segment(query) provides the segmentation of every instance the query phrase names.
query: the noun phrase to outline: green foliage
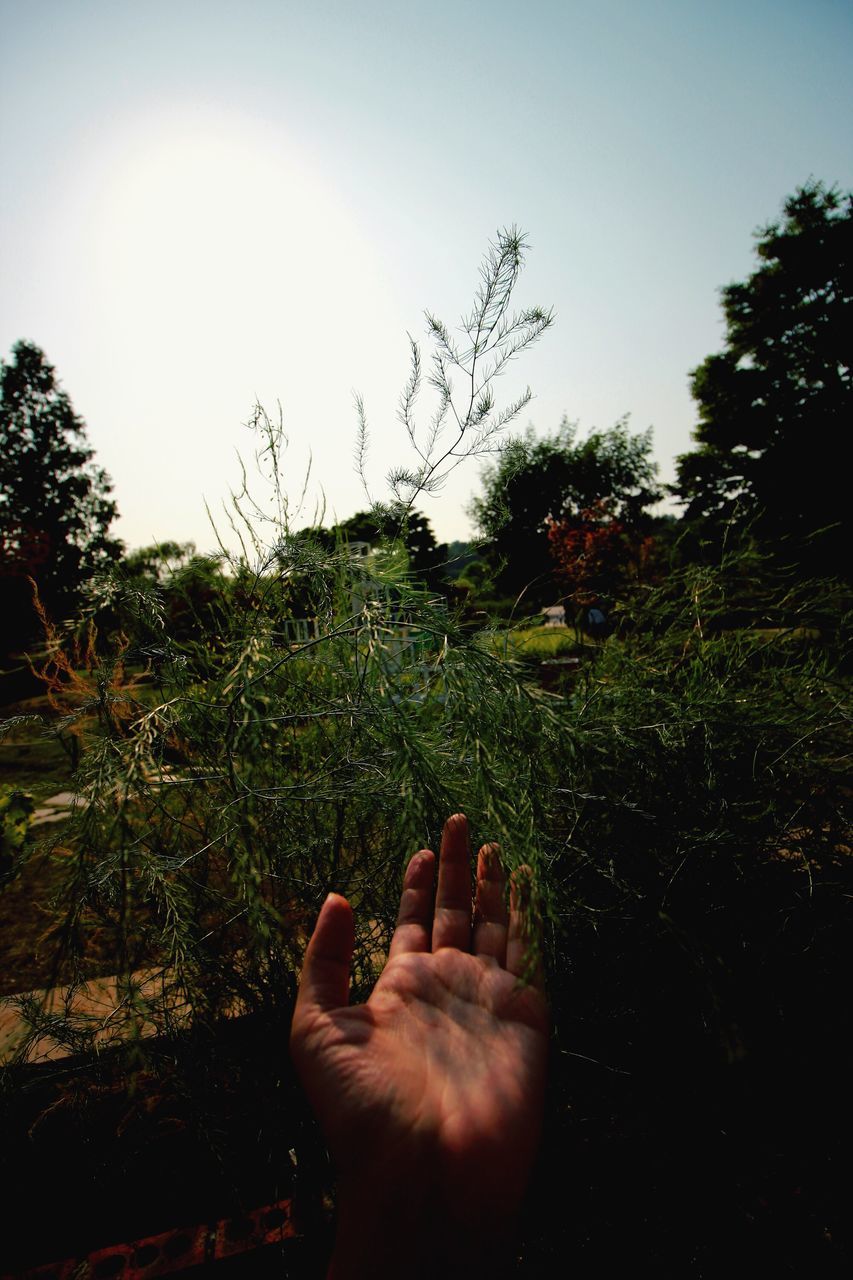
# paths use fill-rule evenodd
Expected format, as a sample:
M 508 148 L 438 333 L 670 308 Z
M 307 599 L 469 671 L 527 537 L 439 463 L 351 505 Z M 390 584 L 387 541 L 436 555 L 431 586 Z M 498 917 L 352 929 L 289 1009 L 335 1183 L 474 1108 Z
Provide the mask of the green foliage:
M 853 301 L 853 193 L 844 195 L 811 181 L 784 202 L 783 219 L 760 230 L 755 237 L 759 266 L 747 280 L 726 286 L 721 293 L 727 333 L 725 350 L 706 359 L 692 374 L 692 391 L 698 407 L 697 450 L 678 459 L 678 491 L 696 538 L 708 540 L 717 551 L 727 528 L 748 523 L 763 547 L 815 574 L 846 574 L 850 531 L 844 443 L 853 412 L 851 330 L 849 315 Z
M 410 375 L 400 399 L 398 414 L 415 460 L 389 469 L 390 512 L 398 521 L 409 512 L 420 493 L 438 493 L 450 473 L 466 459 L 479 457 L 498 448 L 505 428 L 523 411 L 533 395 L 529 388 L 505 407 L 498 409 L 493 386 L 512 360 L 533 344 L 553 325 L 553 311 L 535 306 L 512 312 L 510 302 L 524 263 L 527 243 L 525 236 L 514 227 L 501 229 L 483 260 L 472 309 L 461 321 L 462 343 L 455 340 L 446 324 L 429 312 L 425 313 L 433 349 L 426 381 L 437 399 L 427 423 L 419 424 L 415 408 L 424 384 L 420 345 L 410 337 L 411 357 Z M 359 395 L 356 399 L 359 428 L 356 460 L 367 494 L 369 490 L 366 474 L 369 435 L 364 403 Z M 462 393 L 454 391 L 454 375 L 461 377 Z
M 651 432 L 632 435 L 624 418 L 608 431 L 595 431 L 579 440 L 577 425 L 564 420 L 555 434 L 538 439 L 531 430 L 504 449 L 497 462 L 483 470 L 483 494 L 472 501 L 471 512 L 481 536 L 487 541 L 484 551 L 495 571 L 499 590 L 516 596 L 523 592 L 529 604 L 551 599 L 554 594 L 553 567 L 548 538 L 548 520 L 579 520 L 583 511 L 602 501 L 608 501 L 612 515 L 632 531 L 648 524 L 647 507 L 661 496 L 655 481 L 656 465 L 651 461 Z
M 584 645 L 584 641 L 572 630 L 563 626 L 528 626 L 520 625 L 503 632 L 498 630 L 488 633 L 488 642 L 497 653 L 536 662 L 561 657 L 576 656 Z M 535 672 L 528 671 L 528 676 L 535 676 Z
M 121 567 L 123 573 L 129 581 L 138 579 L 148 584 L 158 583 L 172 577 L 195 556 L 196 549 L 194 542 L 178 543 L 171 539 L 145 547 L 136 549 L 128 553 L 122 558 Z
M 101 653 L 124 642 L 121 637 L 133 637 L 129 658 L 159 666 L 166 656 L 163 640 L 165 632 L 175 641 L 194 639 L 215 649 L 234 594 L 241 589 L 241 577 L 223 571 L 223 557 L 197 554 L 193 543 L 166 542 L 135 550 L 123 557 L 110 574 L 101 574 L 87 583 L 83 593 L 84 603 L 78 615 L 76 633 L 79 638 L 89 625 L 94 627 Z
M 433 590 L 438 590 L 442 577 L 442 571 L 448 557 L 447 544 L 438 544 L 428 518 L 416 511 L 410 509 L 401 520 L 381 510 L 356 513 L 329 531 L 327 546 L 333 546 L 339 536 L 348 542 L 364 542 L 374 547 L 382 542 L 400 543 L 406 550 L 410 571 Z
M 257 418 L 268 501 L 250 497 L 247 479 L 231 505 L 240 552 L 116 580 L 131 647 L 88 648 L 78 663 L 55 661 L 59 730 L 81 742 L 74 815 L 63 837 L 53 937 L 57 976 L 73 984 L 62 1017 L 24 1001 L 29 1028 L 19 1065 L 47 1033 L 76 1053 L 119 1044 L 137 1067 L 149 1032 L 173 1033 L 159 1062 L 165 1072 L 181 1056 L 191 1097 L 226 1015 L 251 1012 L 263 1058 L 282 1047 L 305 940 L 329 888 L 348 894 L 356 909 L 355 998 L 368 990 L 393 928 L 403 867 L 416 847 L 436 844 L 444 817 L 464 808 L 476 842 L 497 839 L 511 868 L 527 862 L 534 871 L 555 1033 L 546 1151 L 527 1248 L 529 1274 L 554 1274 L 567 1255 L 600 1264 L 639 1249 L 673 1273 L 719 1273 L 745 1229 L 754 1188 L 774 1187 L 779 1168 L 798 1186 L 802 1151 L 819 1150 L 828 1131 L 814 1101 L 851 1033 L 846 977 L 853 892 L 846 771 L 851 739 L 844 668 L 849 603 L 836 584 L 791 582 L 744 556 L 682 571 L 622 602 L 606 642 L 580 645 L 569 632 L 484 630 L 417 581 L 400 538 L 356 559 L 344 540 L 293 528 L 282 482 L 286 441 L 278 423 Z M 538 466 L 566 511 L 606 483 L 624 518 L 639 521 L 654 492 L 648 440 L 619 427 L 588 445 L 566 428 L 555 440 L 517 444 L 515 458 Z M 121 1000 L 108 1020 L 74 1009 L 74 990 L 109 945 Z M 177 625 L 169 593 L 208 584 L 212 594 L 191 625 Z M 488 493 L 512 495 L 512 450 L 499 461 Z M 317 1168 L 308 1127 L 298 1138 L 298 1168 Z M 550 646 L 581 661 L 545 669 L 537 661 Z M 768 1143 L 752 1142 L 750 1125 L 766 1112 Z M 400 493 L 391 505 L 403 529 L 408 501 Z M 738 1154 L 718 1154 L 720 1131 Z M 697 1205 L 706 1194 L 716 1194 L 715 1213 Z M 496 289 L 506 268 L 495 258 Z
M 29 831 L 34 809 L 33 797 L 28 793 L 0 785 L 0 882 L 4 881 L 13 871 L 18 858 L 24 847 Z
M 564 1176 L 544 1176 L 535 1187 L 545 1260 L 576 1257 L 580 1273 L 600 1273 L 640 1252 L 658 1259 L 665 1273 L 723 1274 L 734 1251 L 759 1268 L 769 1261 L 797 1272 L 812 1270 L 825 1245 L 812 1225 L 817 1215 L 837 1234 L 847 1212 L 832 1179 L 849 1139 L 847 1085 L 851 1021 L 844 976 L 851 962 L 851 893 L 853 886 L 847 770 L 851 741 L 848 686 L 839 670 L 848 601 L 832 584 L 794 585 L 771 577 L 767 566 L 729 559 L 720 567 L 679 572 L 622 613 L 622 625 L 565 686 L 569 699 L 562 747 L 563 813 L 546 865 L 556 903 L 551 993 L 556 1033 L 552 1115 L 542 1167 Z
M 122 1036 L 142 1024 L 166 1030 L 188 1001 L 203 1024 L 237 1007 L 260 1010 L 287 1000 L 308 927 L 331 884 L 351 896 L 358 909 L 357 983 L 370 981 L 372 955 L 388 943 L 403 865 L 413 848 L 436 841 L 445 814 L 464 806 L 479 838 L 500 839 L 512 863 L 537 862 L 538 832 L 547 827 L 549 767 L 537 758 L 558 724 L 546 699 L 523 681 L 514 665 L 495 657 L 405 579 L 394 583 L 393 604 L 379 563 L 369 583 L 345 556 L 312 568 L 302 544 L 296 544 L 288 570 L 321 577 L 314 589 L 330 593 L 330 614 L 312 639 L 295 643 L 275 606 L 275 585 L 264 577 L 232 598 L 227 628 L 216 647 L 163 634 L 166 655 L 156 674 L 157 696 L 116 685 L 99 665 L 90 676 L 90 696 L 67 715 L 80 723 L 98 713 L 101 731 L 90 735 L 74 785 L 85 802 L 72 834 L 59 942 L 67 948 L 65 971 L 86 971 L 86 930 L 110 931 L 122 980 L 135 995 L 114 1030 Z M 134 975 L 155 966 L 163 981 L 152 994 Z M 504 751 L 511 740 L 520 757 Z
M 626 893 L 638 904 L 658 889 L 669 902 L 675 896 L 689 912 L 713 910 L 709 891 L 725 896 L 728 872 L 715 887 L 712 868 L 739 865 L 741 874 L 761 876 L 789 832 L 793 814 L 802 837 L 824 853 L 843 837 L 844 815 L 838 808 L 827 826 L 827 797 L 832 791 L 840 804 L 849 724 L 845 686 L 836 666 L 846 600 L 837 585 L 773 583 L 765 567 L 754 577 L 741 561 L 730 561 L 720 570 L 692 568 L 675 575 L 620 615 L 620 634 L 602 646 L 573 694 L 593 798 L 588 796 L 577 832 L 597 833 L 614 853 L 613 905 Z M 677 877 L 697 875 L 705 887 L 674 887 Z
M 397 487 L 392 503 L 333 531 L 297 529 L 282 480 L 287 441 L 282 424 L 259 409 L 254 416 L 256 479 L 245 470 L 227 512 L 239 551 L 223 550 L 218 562 L 202 561 L 183 548 L 157 547 L 140 552 L 91 594 L 89 616 L 101 621 L 101 641 L 81 647 L 73 663 L 62 651 L 66 636 L 48 633 L 52 696 L 63 713 L 57 726 L 81 748 L 74 790 L 82 798 L 69 831 L 55 937 L 58 973 L 74 982 L 91 972 L 86 939 L 109 937 L 125 1001 L 108 1029 L 117 1041 L 191 1024 L 208 1028 L 234 1010 L 286 1011 L 308 929 L 331 884 L 350 896 L 358 910 L 356 986 L 365 987 L 396 916 L 400 874 L 413 848 L 436 841 L 448 812 L 465 807 L 478 838 L 500 840 L 510 865 L 537 864 L 551 770 L 536 757 L 558 725 L 549 699 L 525 679 L 524 669 L 486 649 L 413 572 L 419 554 L 435 554 L 429 527 Z M 472 350 L 457 353 L 434 319 L 429 324 L 439 346 L 432 378 L 454 358 L 486 380 L 442 455 L 439 439 L 452 404 L 438 385 L 440 420 L 431 427 L 432 454 L 419 452 L 418 487 L 428 488 L 461 457 L 486 446 L 506 419 L 483 402 L 489 381 L 548 325 L 545 312 L 509 313 L 509 296 L 521 266 L 523 239 L 506 232 L 488 256 L 473 313 L 465 322 Z M 76 1018 L 65 1032 L 77 1050 L 104 1034 L 94 1019 Z M 381 534 L 368 556 L 352 555 L 353 534 Z
M 452 540 L 447 547 L 447 562 L 445 574 L 448 579 L 458 578 L 464 574 L 467 576 L 467 569 L 474 562 L 479 561 L 479 551 L 476 543 L 460 540 Z
M 86 442 L 85 429 L 41 350 L 30 342 L 16 343 L 11 364 L 0 363 L 0 580 L 5 598 L 4 609 L 15 614 L 19 627 L 7 641 L 9 649 L 24 642 L 34 621 L 28 577 L 36 580 L 43 601 L 55 615 L 65 615 L 78 601 L 81 584 L 116 558 L 120 545 L 109 536 L 109 527 L 116 514 L 116 506 L 110 497 L 111 484 L 104 470 L 93 464 L 93 452 Z
M 827 1141 L 824 1121 L 815 1117 L 815 1088 L 851 1030 L 844 986 L 853 880 L 845 786 L 851 735 L 844 682 L 838 671 L 846 633 L 846 599 L 833 584 L 794 585 L 743 559 L 681 572 L 622 607 L 616 632 L 602 644 L 578 646 L 556 694 L 540 685 L 539 640 L 563 652 L 571 633 L 543 628 L 484 634 L 464 628 L 382 554 L 368 565 L 298 537 L 278 544 L 271 568 L 241 580 L 216 643 L 160 635 L 166 657 L 147 682 L 130 687 L 100 661 L 88 676 L 90 695 L 68 715 L 89 728 L 75 788 L 84 801 L 64 839 L 62 914 L 54 939 L 66 954 L 65 977 L 87 974 L 87 947 L 111 937 L 123 1002 L 109 1023 L 78 1013 L 60 1020 L 27 1003 L 32 1039 L 47 1032 L 77 1052 L 153 1030 L 183 1034 L 190 1091 L 206 1039 L 227 1013 L 252 1010 L 268 1037 L 282 1039 L 304 942 L 326 891 L 337 888 L 354 900 L 358 930 L 353 995 L 368 989 L 393 925 L 403 865 L 416 846 L 435 844 L 443 816 L 464 807 L 476 840 L 499 839 L 510 864 L 532 863 L 545 920 L 545 951 L 556 1036 L 547 1145 L 528 1250 L 533 1275 L 538 1254 L 617 1253 L 618 1226 L 677 1266 L 686 1249 L 725 1253 L 768 1175 L 747 1126 L 766 1114 L 775 1162 L 799 1186 L 804 1152 Z M 295 641 L 284 601 L 293 578 L 328 604 L 315 636 Z M 694 1189 L 719 1179 L 724 1204 L 714 1215 L 698 1214 Z M 739 1150 L 737 1183 L 716 1150 L 720 1129 Z M 627 1195 L 619 1171 L 643 1168 Z M 298 1160 L 315 1159 L 306 1136 Z M 568 1195 L 579 1213 L 558 1212 Z M 784 1104 L 785 1134 L 774 1130 Z

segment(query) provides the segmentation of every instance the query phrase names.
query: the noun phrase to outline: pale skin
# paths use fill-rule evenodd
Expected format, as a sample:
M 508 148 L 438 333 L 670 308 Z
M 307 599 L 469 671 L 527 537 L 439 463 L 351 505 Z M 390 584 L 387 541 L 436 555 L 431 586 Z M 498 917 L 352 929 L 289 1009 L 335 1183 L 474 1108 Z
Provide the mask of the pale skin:
M 405 873 L 399 914 L 385 967 L 365 1005 L 347 1004 L 355 922 L 347 899 L 331 893 L 322 908 L 306 953 L 291 1035 L 293 1058 L 339 1171 L 337 1237 L 329 1274 L 335 1280 L 352 1278 L 486 1276 L 494 1280 L 511 1261 L 514 1222 L 540 1139 L 549 1025 L 548 1009 L 540 979 L 524 982 L 530 925 L 514 884 L 507 911 L 504 874 L 495 845 L 479 850 L 473 907 L 466 818 L 457 813 L 444 825 L 435 886 L 435 854 L 426 848 L 413 856 Z

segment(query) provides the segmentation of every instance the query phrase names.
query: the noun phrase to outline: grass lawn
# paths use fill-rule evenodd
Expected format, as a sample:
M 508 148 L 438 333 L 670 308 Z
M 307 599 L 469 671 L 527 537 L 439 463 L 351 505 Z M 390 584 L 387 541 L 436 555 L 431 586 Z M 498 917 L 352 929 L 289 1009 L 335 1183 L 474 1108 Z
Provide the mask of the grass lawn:
M 69 787 L 72 770 L 69 754 L 64 750 L 57 737 L 45 725 L 33 721 L 17 726 L 0 739 L 0 785 L 31 793 L 37 802 Z M 39 715 L 47 722 L 55 716 L 46 698 L 42 696 L 0 709 L 0 721 L 23 715 Z
M 583 650 L 596 648 L 599 643 L 567 626 L 544 626 L 540 624 L 513 628 L 502 633 L 494 632 L 486 633 L 485 640 L 495 653 L 540 660 L 558 657 L 566 657 L 581 654 Z

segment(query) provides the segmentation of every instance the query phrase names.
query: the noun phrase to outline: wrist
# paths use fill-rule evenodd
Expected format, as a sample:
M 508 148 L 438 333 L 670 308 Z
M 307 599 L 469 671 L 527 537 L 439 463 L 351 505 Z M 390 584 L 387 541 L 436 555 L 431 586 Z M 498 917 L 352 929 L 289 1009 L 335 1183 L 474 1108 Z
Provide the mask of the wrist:
M 458 1204 L 447 1193 L 446 1183 L 406 1164 L 406 1171 L 396 1176 L 341 1178 L 336 1196 L 337 1216 L 335 1243 L 328 1280 L 397 1280 L 404 1275 L 409 1279 L 474 1280 L 481 1275 L 497 1280 L 507 1272 L 514 1255 L 515 1215 L 496 1207 L 492 1213 Z

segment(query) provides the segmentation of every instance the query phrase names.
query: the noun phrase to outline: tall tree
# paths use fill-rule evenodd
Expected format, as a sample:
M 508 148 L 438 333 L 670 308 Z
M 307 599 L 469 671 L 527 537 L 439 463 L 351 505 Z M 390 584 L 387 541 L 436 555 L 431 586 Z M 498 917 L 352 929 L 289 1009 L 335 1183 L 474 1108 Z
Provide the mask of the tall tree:
M 6 632 L 6 650 L 23 641 L 33 613 L 25 606 L 29 596 L 27 577 L 36 580 L 44 604 L 57 617 L 74 607 L 82 582 L 117 556 L 122 545 L 109 536 L 109 528 L 118 510 L 110 496 L 112 485 L 104 470 L 94 464 L 83 421 L 78 417 L 41 349 L 23 340 L 14 346 L 11 363 L 0 362 L 0 574 L 6 603 L 20 622 L 17 635 L 10 619 Z
M 553 564 L 548 531 L 555 520 L 563 527 L 583 521 L 583 513 L 605 501 L 610 517 L 629 530 L 644 529 L 649 520 L 647 508 L 662 495 L 655 479 L 657 467 L 651 459 L 651 433 L 631 434 L 625 418 L 606 431 L 595 431 L 579 440 L 577 426 L 564 419 L 555 433 L 538 440 L 531 431 L 505 448 L 495 464 L 486 468 L 482 477 L 484 492 L 471 503 L 471 513 L 481 537 L 487 541 L 484 552 L 495 573 L 498 588 L 515 596 L 526 589 L 526 596 L 532 603 L 553 593 Z
M 678 459 L 677 492 L 685 504 L 685 519 L 715 542 L 727 527 L 748 524 L 762 543 L 814 571 L 841 571 L 849 544 L 849 497 L 844 443 L 853 422 L 853 196 L 811 181 L 784 202 L 782 219 L 756 232 L 757 269 L 747 280 L 721 289 L 727 341 L 723 352 L 710 356 L 691 374 L 691 389 L 700 414 L 694 436 L 699 448 Z

